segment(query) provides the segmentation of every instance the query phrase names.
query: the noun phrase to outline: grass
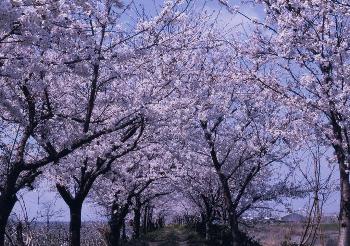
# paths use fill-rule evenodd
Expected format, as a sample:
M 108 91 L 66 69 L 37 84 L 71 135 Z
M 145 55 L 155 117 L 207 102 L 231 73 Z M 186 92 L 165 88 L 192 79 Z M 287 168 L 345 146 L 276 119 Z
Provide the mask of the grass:
M 302 224 L 286 224 L 282 223 L 278 224 L 274 224 L 259 225 L 251 231 L 251 234 L 255 236 L 264 246 L 280 246 L 283 241 L 295 242 L 299 242 L 300 238 L 304 231 L 304 228 Z M 324 241 L 326 245 L 337 245 L 332 242 L 337 242 L 338 227 L 338 223 L 328 223 L 326 224 L 321 224 L 321 229 L 322 227 Z M 318 239 L 315 246 L 319 246 L 321 245 Z
M 209 246 L 218 245 L 215 243 L 209 243 L 195 232 L 192 229 L 176 225 L 178 226 L 169 226 L 164 228 L 144 235 L 138 240 L 134 240 L 125 245 L 130 246 L 147 246 L 152 242 L 158 246 L 174 246 L 179 245 L 180 242 L 186 242 L 190 246 Z M 281 246 L 282 242 L 284 241 L 292 243 L 296 239 L 298 242 L 298 237 L 303 233 L 303 226 L 300 224 L 264 224 L 256 227 L 251 233 L 265 246 Z M 337 241 L 338 224 L 335 223 L 321 224 L 324 233 L 324 237 L 326 245 L 337 245 L 333 243 Z M 320 245 L 318 240 L 316 245 Z
M 327 224 L 321 224 L 322 229 L 326 231 L 338 231 L 339 229 L 339 224 L 337 223 L 331 223 Z
M 131 246 L 131 245 L 136 246 L 141 246 L 148 245 L 148 243 L 157 242 L 159 246 L 175 246 L 180 244 L 178 243 L 186 241 L 187 245 L 191 245 L 202 246 L 208 245 L 204 239 L 200 237 L 197 233 L 192 230 L 182 226 L 170 226 L 159 230 L 142 235 L 139 240 L 133 240 L 124 245 Z

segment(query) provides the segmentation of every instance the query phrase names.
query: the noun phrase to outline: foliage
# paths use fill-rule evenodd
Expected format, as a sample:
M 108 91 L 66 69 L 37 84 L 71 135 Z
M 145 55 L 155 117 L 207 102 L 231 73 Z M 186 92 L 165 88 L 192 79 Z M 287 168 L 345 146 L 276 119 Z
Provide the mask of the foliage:
M 264 17 L 257 20 L 246 15 L 237 7 L 231 7 L 229 1 L 220 0 L 230 13 L 243 16 L 249 22 L 249 28 L 223 28 L 212 13 L 196 5 L 198 1 L 166 0 L 150 15 L 133 2 L 114 0 L 59 1 L 53 0 L 1 0 L 0 8 L 0 246 L 15 236 L 17 241 L 31 241 L 30 220 L 9 229 L 9 218 L 19 197 L 46 180 L 60 195 L 69 208 L 71 219 L 68 239 L 72 246 L 81 245 L 82 207 L 87 202 L 96 206 L 108 220 L 109 229 L 104 231 L 109 245 L 117 246 L 125 235 L 126 227 L 132 227 L 132 237 L 137 241 L 140 235 L 151 237 L 147 232 L 164 227 L 165 221 L 171 219 L 198 231 L 209 242 L 229 242 L 234 245 L 259 245 L 243 229 L 242 224 L 253 218 L 261 218 L 275 209 L 276 203 L 285 204 L 287 199 L 309 195 L 314 196 L 311 223 L 320 223 L 322 204 L 330 188 L 331 173 L 322 179 L 320 161 L 338 165 L 340 174 L 340 245 L 350 243 L 350 192 L 349 173 L 350 168 L 349 59 L 349 4 L 339 1 L 256 0 L 255 5 L 264 7 Z M 315 158 L 311 144 L 328 153 L 315 160 L 314 175 L 301 170 L 300 152 Z M 174 228 L 173 233 L 163 229 L 171 245 L 185 235 L 188 241 L 201 239 L 182 228 Z M 296 169 L 301 171 L 306 185 L 295 178 Z M 303 235 L 316 235 L 318 226 L 308 226 L 314 230 Z

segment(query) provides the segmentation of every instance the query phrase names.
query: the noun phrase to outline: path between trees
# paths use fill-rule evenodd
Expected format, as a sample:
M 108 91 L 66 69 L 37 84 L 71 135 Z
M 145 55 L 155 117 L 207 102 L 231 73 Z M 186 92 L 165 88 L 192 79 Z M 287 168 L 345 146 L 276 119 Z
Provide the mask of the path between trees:
M 207 245 L 203 239 L 195 232 L 182 227 L 172 226 L 174 227 L 167 227 L 148 234 L 144 236 L 144 238 L 137 243 L 134 242 L 133 245 L 152 246 L 203 246 Z

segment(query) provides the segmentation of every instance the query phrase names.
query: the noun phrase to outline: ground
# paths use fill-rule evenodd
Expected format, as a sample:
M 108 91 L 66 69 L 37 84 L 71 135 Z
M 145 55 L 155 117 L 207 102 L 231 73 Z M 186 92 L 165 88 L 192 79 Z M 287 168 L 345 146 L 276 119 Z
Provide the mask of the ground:
M 249 234 L 253 236 L 264 246 L 280 246 L 283 242 L 294 243 L 298 245 L 303 234 L 305 228 L 303 224 L 295 223 L 278 223 L 274 224 L 267 224 L 257 225 L 255 228 L 251 229 Z M 337 223 L 330 223 L 328 224 L 321 224 L 319 237 L 317 238 L 315 246 L 320 246 L 324 245 L 329 246 L 337 246 L 338 234 L 339 229 Z
M 177 226 L 170 226 L 144 235 L 140 240 L 128 242 L 127 246 L 202 246 L 217 245 L 208 243 L 195 232 L 185 227 Z M 267 224 L 259 225 L 250 231 L 249 235 L 253 236 L 257 240 L 264 246 L 279 246 L 284 244 L 287 245 L 298 245 L 300 238 L 303 233 L 304 229 L 302 224 L 294 224 Z M 316 246 L 326 245 L 327 246 L 337 246 L 338 228 L 337 224 L 322 224 L 321 229 L 322 237 L 316 240 Z
M 196 233 L 183 227 L 179 226 L 169 226 L 157 231 L 148 234 L 142 237 L 142 239 L 135 241 L 133 241 L 127 244 L 129 246 L 133 245 L 136 246 L 203 246 L 207 245 L 203 239 Z

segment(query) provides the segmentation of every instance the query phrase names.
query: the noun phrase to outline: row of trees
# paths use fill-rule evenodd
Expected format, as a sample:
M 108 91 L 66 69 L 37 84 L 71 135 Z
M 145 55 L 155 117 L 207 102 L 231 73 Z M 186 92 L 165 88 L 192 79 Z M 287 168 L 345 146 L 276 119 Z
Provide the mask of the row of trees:
M 349 3 L 340 1 L 256 1 L 258 6 L 264 5 L 266 19 L 258 20 L 249 17 L 226 1 L 219 1 L 230 13 L 245 16 L 250 28 L 239 27 L 229 31 L 217 25 L 217 17 L 203 9 L 198 1 L 166 1 L 155 16 L 148 16 L 137 4 L 113 0 L 65 1 L 46 0 L 38 1 L 15 1 L 5 0 L 0 3 L 0 135 L 1 158 L 0 173 L 0 245 L 4 245 L 7 224 L 19 192 L 25 192 L 47 178 L 70 209 L 70 245 L 80 245 L 81 214 L 83 204 L 88 199 L 107 210 L 110 230 L 109 245 L 118 245 L 126 216 L 133 210 L 134 236 L 140 236 L 141 211 L 145 211 L 143 222 L 150 224 L 152 201 L 168 196 L 168 202 L 178 206 L 179 193 L 191 201 L 192 209 L 200 213 L 206 225 L 207 238 L 215 218 L 220 217 L 230 228 L 232 245 L 240 245 L 245 237 L 240 226 L 246 213 L 252 216 L 285 198 L 305 195 L 305 187 L 295 185 L 287 168 L 294 161 L 293 157 L 314 143 L 336 153 L 327 161 L 338 164 L 340 175 L 340 245 L 350 245 L 350 204 L 348 118 L 349 76 Z

